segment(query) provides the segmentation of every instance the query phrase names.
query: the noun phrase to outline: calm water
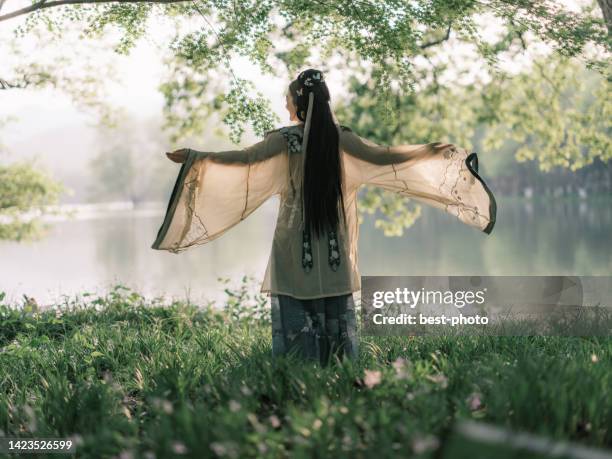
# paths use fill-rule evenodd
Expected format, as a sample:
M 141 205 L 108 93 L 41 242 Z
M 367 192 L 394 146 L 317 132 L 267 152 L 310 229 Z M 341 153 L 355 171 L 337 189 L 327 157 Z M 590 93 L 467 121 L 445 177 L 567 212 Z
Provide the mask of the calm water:
M 0 242 L 0 291 L 5 291 L 9 300 L 21 303 L 22 293 L 34 297 L 41 304 L 50 304 L 64 296 L 87 292 L 100 293 L 115 283 L 126 285 L 150 296 L 162 294 L 176 298 L 189 298 L 193 301 L 224 298 L 224 286 L 218 282 L 217 277 L 230 277 L 238 286 L 240 277 L 247 273 L 261 282 L 269 255 L 279 202 L 275 199 L 269 201 L 246 220 L 215 241 L 177 255 L 150 249 L 163 217 L 163 210 L 149 211 L 128 210 L 98 213 L 92 218 L 54 222 L 44 240 L 30 243 Z M 612 201 L 595 200 L 535 202 L 498 198 L 498 221 L 491 236 L 464 225 L 436 209 L 423 206 L 423 214 L 416 224 L 401 237 L 390 238 L 374 227 L 374 218 L 367 216 L 360 229 L 359 262 L 361 275 L 612 275 Z

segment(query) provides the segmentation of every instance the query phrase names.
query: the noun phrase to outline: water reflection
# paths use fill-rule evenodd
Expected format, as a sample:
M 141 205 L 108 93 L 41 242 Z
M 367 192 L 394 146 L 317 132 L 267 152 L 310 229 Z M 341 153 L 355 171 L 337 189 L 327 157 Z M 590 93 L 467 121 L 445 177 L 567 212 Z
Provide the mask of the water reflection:
M 63 294 L 72 295 L 86 291 L 98 292 L 115 283 L 122 283 L 152 296 L 160 294 L 197 301 L 224 298 L 223 287 L 217 280 L 218 276 L 237 279 L 246 274 L 262 279 L 270 251 L 278 205 L 278 200 L 271 200 L 227 234 L 211 243 L 177 255 L 150 249 L 164 212 L 140 215 L 132 211 L 111 212 L 97 219 L 56 222 L 44 240 L 31 243 L 0 242 L 0 291 L 6 291 L 10 301 L 20 301 L 23 293 L 33 296 L 42 304 L 53 302 Z M 424 208 L 420 221 L 400 238 L 388 238 L 374 227 L 374 219 L 368 216 L 360 228 L 359 258 L 361 275 L 610 275 L 612 271 L 612 253 L 610 237 L 612 226 L 612 200 L 593 199 L 589 200 L 524 201 L 514 198 L 498 198 L 498 221 L 492 235 L 487 235 L 460 223 L 452 217 L 432 208 Z

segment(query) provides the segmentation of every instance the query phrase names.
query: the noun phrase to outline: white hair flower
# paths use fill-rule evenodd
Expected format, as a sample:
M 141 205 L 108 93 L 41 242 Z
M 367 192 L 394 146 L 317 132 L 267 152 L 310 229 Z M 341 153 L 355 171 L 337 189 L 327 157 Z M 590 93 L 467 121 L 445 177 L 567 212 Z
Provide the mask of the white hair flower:
M 303 84 L 306 86 L 312 87 L 316 83 L 321 83 L 325 81 L 323 74 L 321 72 L 317 72 L 309 76 L 304 79 Z

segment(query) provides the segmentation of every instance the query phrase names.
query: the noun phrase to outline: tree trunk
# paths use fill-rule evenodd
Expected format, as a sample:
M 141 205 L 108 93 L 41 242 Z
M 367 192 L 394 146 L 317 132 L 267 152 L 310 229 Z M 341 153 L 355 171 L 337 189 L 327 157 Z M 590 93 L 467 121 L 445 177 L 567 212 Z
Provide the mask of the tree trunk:
M 608 29 L 608 33 L 612 35 L 612 0 L 597 0 L 600 7 L 602 11 L 604 19 Z

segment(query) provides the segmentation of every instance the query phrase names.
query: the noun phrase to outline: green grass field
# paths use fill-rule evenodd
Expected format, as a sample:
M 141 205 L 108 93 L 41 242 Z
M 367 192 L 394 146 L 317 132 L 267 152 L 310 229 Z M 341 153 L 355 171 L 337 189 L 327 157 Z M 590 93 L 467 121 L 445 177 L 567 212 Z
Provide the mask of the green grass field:
M 287 358 L 271 359 L 271 329 L 264 297 L 250 295 L 244 285 L 234 290 L 229 287 L 226 309 L 159 300 L 145 301 L 138 293 L 118 286 L 102 297 L 85 296 L 65 302 L 60 313 L 23 310 L 0 303 L 0 436 L 39 437 L 71 437 L 77 444 L 77 457 L 271 457 L 548 457 L 520 454 L 501 445 L 485 446 L 457 440 L 452 434 L 455 421 L 468 419 L 609 451 L 612 447 L 612 340 L 608 337 L 406 337 L 362 338 L 360 360 L 324 368 Z

